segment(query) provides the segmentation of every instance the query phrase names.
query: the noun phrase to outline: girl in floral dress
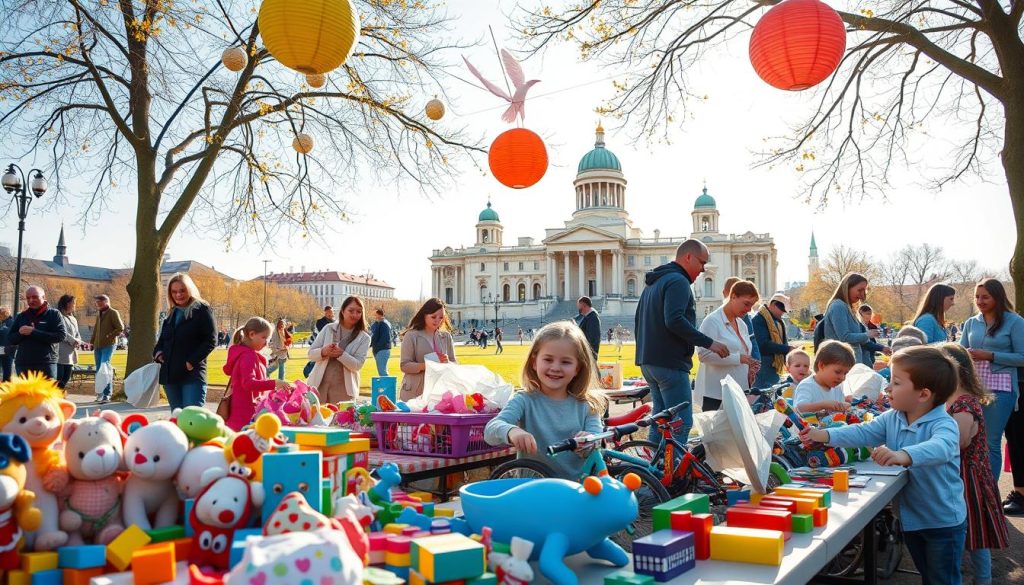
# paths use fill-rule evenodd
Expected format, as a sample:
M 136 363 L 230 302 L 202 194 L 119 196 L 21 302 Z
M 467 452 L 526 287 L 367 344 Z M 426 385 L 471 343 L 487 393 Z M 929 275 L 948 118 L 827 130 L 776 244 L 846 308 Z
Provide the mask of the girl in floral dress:
M 965 349 L 954 343 L 945 343 L 940 347 L 959 365 L 959 384 L 957 392 L 947 401 L 947 411 L 957 422 L 960 432 L 961 463 L 960 472 L 964 484 L 968 515 L 968 528 L 965 543 L 973 568 L 975 584 L 982 585 L 992 584 L 991 557 L 990 549 L 1002 549 L 1008 545 L 1008 530 L 997 488 L 990 466 L 982 406 L 992 401 L 993 397 L 978 380 L 971 357 Z

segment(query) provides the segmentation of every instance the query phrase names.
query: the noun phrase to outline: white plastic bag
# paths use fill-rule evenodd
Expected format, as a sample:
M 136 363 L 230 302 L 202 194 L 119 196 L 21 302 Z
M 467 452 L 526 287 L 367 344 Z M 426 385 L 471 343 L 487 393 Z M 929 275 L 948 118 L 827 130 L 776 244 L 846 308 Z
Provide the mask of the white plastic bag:
M 124 389 L 129 403 L 138 408 L 149 408 L 157 405 L 159 398 L 159 383 L 160 363 L 150 363 L 132 372 L 124 381 Z
M 95 376 L 95 395 L 101 395 L 107 392 L 107 388 L 113 383 L 113 370 L 110 362 L 104 362 L 101 366 L 97 368 Z
M 850 371 L 847 375 L 842 385 L 842 389 L 844 396 L 851 396 L 855 398 L 859 398 L 866 396 L 871 400 L 877 399 L 882 390 L 886 385 L 885 379 L 871 368 L 863 364 L 857 363 Z
M 419 398 L 409 401 L 409 406 L 415 410 L 423 407 L 432 408 L 439 402 L 446 391 L 464 395 L 479 393 L 483 395 L 484 399 L 503 409 L 513 393 L 513 386 L 506 382 L 497 374 L 482 365 L 463 365 L 455 363 L 442 363 L 425 361 L 424 393 Z

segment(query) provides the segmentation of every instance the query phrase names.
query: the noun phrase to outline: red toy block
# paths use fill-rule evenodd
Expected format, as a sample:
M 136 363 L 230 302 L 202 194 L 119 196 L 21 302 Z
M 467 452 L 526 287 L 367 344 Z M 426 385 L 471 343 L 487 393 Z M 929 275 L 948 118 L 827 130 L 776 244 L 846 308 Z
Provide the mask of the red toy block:
M 676 511 L 670 513 L 670 526 L 671 530 L 682 531 L 691 531 L 690 527 L 692 519 L 692 512 L 688 511 Z
M 763 508 L 747 508 L 733 507 L 726 510 L 727 524 L 732 527 L 761 529 L 766 530 L 777 530 L 785 534 L 792 531 L 792 514 L 786 511 Z
M 175 548 L 172 541 L 158 544 L 145 546 L 135 551 L 132 556 L 131 563 L 134 581 L 135 585 L 154 585 L 176 580 L 176 565 Z
M 397 554 L 406 554 L 411 552 L 411 538 L 404 536 L 393 536 L 395 535 L 387 537 L 385 544 L 385 552 Z
M 104 569 L 100 567 L 85 569 L 63 569 L 63 585 L 89 585 L 91 579 L 100 576 L 104 574 Z
M 792 513 L 798 513 L 797 508 L 797 504 L 794 500 L 778 497 L 766 496 L 760 500 L 759 505 L 763 507 L 767 507 L 785 510 Z
M 695 553 L 697 560 L 706 560 L 710 558 L 710 534 L 714 524 L 714 517 L 710 514 L 692 514 L 689 530 L 694 533 Z
M 813 523 L 814 527 L 822 527 L 826 526 L 828 519 L 828 508 L 815 508 L 812 515 L 813 517 Z
M 175 550 L 175 558 L 184 560 L 188 558 L 189 556 L 192 544 L 192 537 L 187 537 L 189 538 L 177 539 L 170 541 L 173 545 Z
M 805 514 L 811 514 L 814 508 L 819 507 L 818 498 L 811 496 L 804 497 L 798 496 L 781 496 L 772 495 L 764 497 L 761 501 L 780 502 L 792 503 L 796 505 L 792 513 Z

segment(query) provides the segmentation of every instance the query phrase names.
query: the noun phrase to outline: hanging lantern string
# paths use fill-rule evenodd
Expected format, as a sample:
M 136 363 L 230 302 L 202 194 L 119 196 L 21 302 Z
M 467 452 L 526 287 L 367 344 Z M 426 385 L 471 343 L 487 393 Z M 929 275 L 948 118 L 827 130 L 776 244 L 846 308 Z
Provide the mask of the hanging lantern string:
M 616 79 L 619 75 L 614 75 L 604 78 L 594 80 L 532 96 L 528 99 L 534 100 L 544 98 L 591 85 Z M 460 113 L 454 108 L 450 108 L 453 113 L 462 116 L 470 116 L 505 108 L 507 104 L 503 104 L 465 113 Z M 449 72 L 447 75 L 466 84 L 483 91 L 487 91 L 486 89 L 475 83 L 462 78 Z

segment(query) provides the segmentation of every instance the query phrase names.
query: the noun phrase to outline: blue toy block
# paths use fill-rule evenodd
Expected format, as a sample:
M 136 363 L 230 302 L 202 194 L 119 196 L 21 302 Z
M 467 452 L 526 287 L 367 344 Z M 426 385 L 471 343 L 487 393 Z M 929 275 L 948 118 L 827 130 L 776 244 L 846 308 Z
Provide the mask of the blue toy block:
M 633 541 L 633 569 L 636 573 L 653 576 L 657 582 L 666 582 L 694 567 L 696 559 L 694 533 L 687 531 L 662 530 Z
M 384 569 L 393 573 L 404 580 L 409 581 L 409 575 L 410 567 L 398 567 L 390 565 L 384 565 Z
M 54 569 L 52 570 L 42 571 L 31 574 L 31 585 L 63 585 L 63 569 Z
M 312 446 L 325 447 L 334 446 L 348 443 L 350 433 L 349 429 L 331 428 L 307 427 L 286 427 L 281 428 L 281 432 L 290 443 Z
M 749 501 L 750 499 L 750 490 L 729 490 L 726 492 L 727 498 L 727 505 L 730 506 L 736 505 L 740 500 Z
M 245 529 L 239 529 L 234 532 L 229 561 L 232 567 L 240 563 L 244 556 L 247 545 L 247 540 L 249 536 L 262 537 L 262 528 L 256 528 L 252 529 L 249 528 Z
M 371 404 L 376 408 L 378 396 L 382 394 L 387 397 L 393 402 L 397 402 L 396 396 L 397 382 L 397 377 L 389 376 L 383 377 L 371 377 Z
M 429 517 L 433 517 L 435 509 L 435 504 L 432 502 L 422 502 L 422 513 Z
M 58 557 L 58 567 L 62 569 L 64 568 L 75 569 L 86 569 L 106 566 L 106 549 L 105 545 L 79 545 L 61 547 L 57 549 Z
M 191 513 L 194 501 L 191 497 L 183 501 L 184 509 L 184 514 L 185 522 L 184 520 L 185 536 L 187 537 L 191 537 L 195 535 L 191 523 Z
M 250 536 L 263 536 L 262 528 L 247 528 L 245 529 L 237 529 L 234 533 L 233 537 L 233 541 L 237 542 L 238 541 L 244 542 Z
M 318 451 L 280 452 L 262 455 L 263 467 L 263 483 L 266 493 L 266 498 L 262 508 L 262 522 L 265 524 L 282 499 L 291 492 L 300 492 L 312 508 L 322 513 L 322 453 Z

